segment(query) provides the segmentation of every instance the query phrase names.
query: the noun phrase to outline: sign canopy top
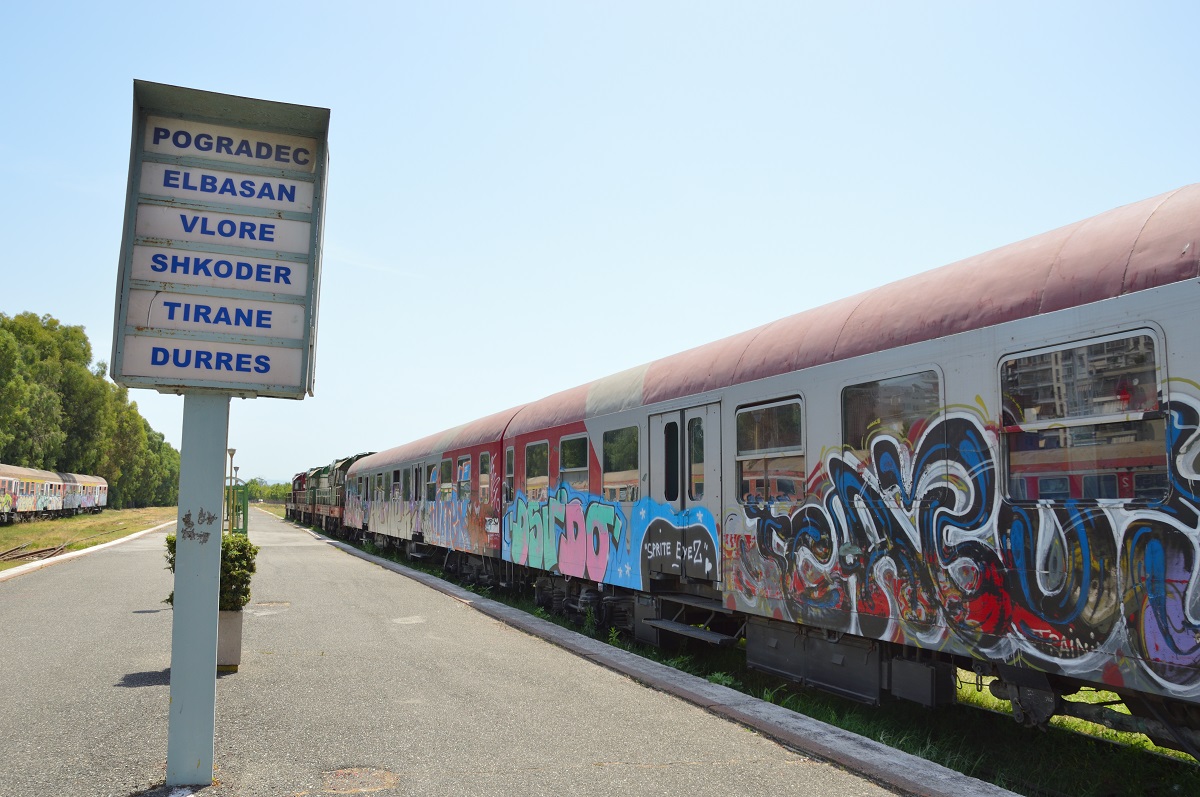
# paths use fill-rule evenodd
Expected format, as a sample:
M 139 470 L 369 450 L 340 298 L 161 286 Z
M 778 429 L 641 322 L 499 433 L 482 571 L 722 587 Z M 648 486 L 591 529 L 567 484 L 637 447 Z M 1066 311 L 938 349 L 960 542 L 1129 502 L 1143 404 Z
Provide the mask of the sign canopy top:
M 218 392 L 232 395 L 300 398 L 312 394 L 328 152 L 329 110 L 222 94 L 135 80 L 130 166 L 116 299 L 112 378 L 119 384 L 171 392 Z

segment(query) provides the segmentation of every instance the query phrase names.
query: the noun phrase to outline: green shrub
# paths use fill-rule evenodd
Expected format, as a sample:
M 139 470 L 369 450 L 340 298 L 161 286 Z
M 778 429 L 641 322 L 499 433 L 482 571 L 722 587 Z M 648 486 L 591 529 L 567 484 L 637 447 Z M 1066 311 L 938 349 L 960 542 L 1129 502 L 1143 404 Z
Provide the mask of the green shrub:
M 260 548 L 252 544 L 245 534 L 222 534 L 219 603 L 219 611 L 240 611 L 249 603 L 251 578 L 256 571 L 256 556 Z M 176 537 L 173 533 L 166 536 L 166 553 L 167 567 L 173 574 L 175 569 Z M 164 602 L 173 605 L 173 591 Z

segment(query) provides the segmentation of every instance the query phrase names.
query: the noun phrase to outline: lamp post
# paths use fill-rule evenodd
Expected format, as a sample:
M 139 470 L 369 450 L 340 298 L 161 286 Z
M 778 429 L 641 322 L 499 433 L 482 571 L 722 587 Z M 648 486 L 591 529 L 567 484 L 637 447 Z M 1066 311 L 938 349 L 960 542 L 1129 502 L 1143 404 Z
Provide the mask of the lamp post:
M 232 491 L 226 489 L 226 509 L 228 528 L 230 533 L 232 533 L 233 514 Z M 230 469 L 228 475 L 231 487 L 235 471 L 233 465 L 233 459 L 236 452 L 235 448 L 228 448 L 227 451 L 229 458 Z
M 236 528 L 239 529 L 242 527 L 238 520 L 245 520 L 238 517 L 241 504 L 238 487 L 240 483 L 238 477 L 239 466 L 233 466 L 234 477 L 230 492 L 231 519 L 230 524 L 230 530 L 232 534 Z

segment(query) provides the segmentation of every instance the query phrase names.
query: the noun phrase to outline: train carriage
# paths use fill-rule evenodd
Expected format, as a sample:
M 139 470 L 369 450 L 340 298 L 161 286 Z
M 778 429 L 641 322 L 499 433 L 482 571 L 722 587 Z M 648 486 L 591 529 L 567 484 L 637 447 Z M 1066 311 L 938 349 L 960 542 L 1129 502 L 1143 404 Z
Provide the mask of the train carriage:
M 0 464 L 0 524 L 30 519 L 68 516 L 84 512 L 99 512 L 107 505 L 107 481 L 97 476 L 55 472 Z
M 1200 186 L 1191 186 L 821 307 L 354 462 L 349 469 L 345 524 L 352 532 L 409 547 L 436 546 L 463 571 L 482 580 L 531 581 L 545 604 L 619 626 L 652 643 L 687 635 L 722 645 L 744 638 L 750 665 L 873 703 L 890 694 L 933 705 L 953 699 L 956 665 L 999 676 L 995 692 L 1013 701 L 1015 716 L 1034 725 L 1071 708 L 1061 700 L 1084 684 L 1111 688 L 1151 724 L 1156 740 L 1195 751 L 1200 712 L 1200 356 L 1193 344 L 1200 307 Z
M 293 478 L 291 497 L 285 508 L 285 516 L 307 524 L 318 526 L 329 532 L 335 532 L 343 526 L 343 515 L 346 506 L 345 495 L 346 474 L 352 464 L 369 453 L 362 453 L 296 474 Z

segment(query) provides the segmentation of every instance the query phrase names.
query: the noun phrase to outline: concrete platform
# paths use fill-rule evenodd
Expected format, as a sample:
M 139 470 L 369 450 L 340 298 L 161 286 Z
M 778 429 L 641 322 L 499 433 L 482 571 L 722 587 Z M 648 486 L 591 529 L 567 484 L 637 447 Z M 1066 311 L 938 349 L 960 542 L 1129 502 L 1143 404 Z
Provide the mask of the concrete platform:
M 331 797 L 335 795 L 658 795 L 692 797 L 744 794 L 861 796 L 890 794 L 1005 795 L 1010 793 L 619 650 L 462 591 L 390 563 L 340 551 L 339 546 L 259 511 L 252 512 L 251 539 L 262 548 L 246 618 L 242 669 L 218 680 L 215 785 L 200 790 L 160 788 L 165 774 L 171 611 L 161 602 L 172 586 L 162 558 L 164 530 L 0 583 L 0 795 L 7 797 L 199 794 L 214 797 Z M 840 766 L 797 751 L 801 746 L 842 762 Z

